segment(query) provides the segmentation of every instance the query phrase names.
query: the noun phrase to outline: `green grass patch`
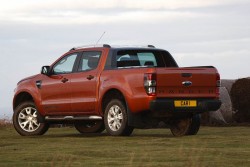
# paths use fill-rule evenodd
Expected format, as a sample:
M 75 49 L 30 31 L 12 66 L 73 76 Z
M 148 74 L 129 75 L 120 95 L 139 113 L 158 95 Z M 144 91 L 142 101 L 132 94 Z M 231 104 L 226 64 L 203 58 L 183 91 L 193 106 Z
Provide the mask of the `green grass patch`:
M 45 167 L 49 166 L 53 167 L 90 166 L 120 166 L 137 167 L 184 166 L 203 167 L 218 166 L 232 167 L 237 166 L 249 166 L 250 162 L 250 131 L 249 127 L 201 127 L 197 136 L 173 137 L 168 129 L 135 130 L 131 137 L 114 137 L 108 136 L 105 132 L 101 134 L 84 135 L 78 134 L 74 128 L 51 128 L 44 136 L 28 137 L 19 136 L 12 127 L 0 127 L 0 166 L 24 166 L 28 167 L 37 166 Z

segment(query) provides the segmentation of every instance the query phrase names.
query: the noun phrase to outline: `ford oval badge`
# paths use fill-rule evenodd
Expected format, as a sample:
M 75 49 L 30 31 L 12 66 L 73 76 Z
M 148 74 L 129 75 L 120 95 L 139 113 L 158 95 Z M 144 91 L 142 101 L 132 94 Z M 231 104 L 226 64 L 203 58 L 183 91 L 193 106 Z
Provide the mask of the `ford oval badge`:
M 187 86 L 191 86 L 192 84 L 192 82 L 190 81 L 186 81 L 182 82 L 182 85 Z

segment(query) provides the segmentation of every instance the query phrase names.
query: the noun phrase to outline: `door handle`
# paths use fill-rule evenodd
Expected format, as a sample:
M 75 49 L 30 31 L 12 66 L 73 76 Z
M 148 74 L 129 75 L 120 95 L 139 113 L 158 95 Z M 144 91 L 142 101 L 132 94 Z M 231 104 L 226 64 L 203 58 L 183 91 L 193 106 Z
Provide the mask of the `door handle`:
M 86 79 L 90 80 L 94 78 L 94 76 L 92 75 L 90 75 L 86 77 L 88 78 Z
M 64 83 L 68 81 L 68 79 L 66 78 L 64 78 L 60 81 Z

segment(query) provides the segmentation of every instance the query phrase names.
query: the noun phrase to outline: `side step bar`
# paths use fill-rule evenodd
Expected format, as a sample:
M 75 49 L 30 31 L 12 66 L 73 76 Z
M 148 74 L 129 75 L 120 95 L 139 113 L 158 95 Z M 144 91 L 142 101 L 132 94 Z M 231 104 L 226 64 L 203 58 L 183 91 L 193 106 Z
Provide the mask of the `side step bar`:
M 100 116 L 46 116 L 45 119 L 47 121 L 57 121 L 72 120 L 102 120 L 102 117 Z

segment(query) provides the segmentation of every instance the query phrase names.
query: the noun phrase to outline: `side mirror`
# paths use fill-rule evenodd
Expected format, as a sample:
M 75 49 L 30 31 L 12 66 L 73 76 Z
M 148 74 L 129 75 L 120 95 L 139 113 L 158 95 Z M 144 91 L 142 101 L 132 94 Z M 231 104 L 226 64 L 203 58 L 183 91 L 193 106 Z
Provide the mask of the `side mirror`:
M 49 76 L 50 68 L 50 66 L 43 66 L 41 69 L 41 74 Z

